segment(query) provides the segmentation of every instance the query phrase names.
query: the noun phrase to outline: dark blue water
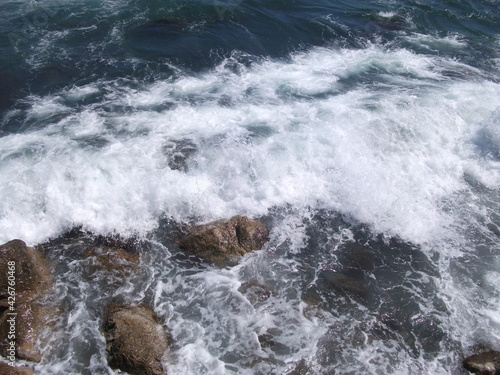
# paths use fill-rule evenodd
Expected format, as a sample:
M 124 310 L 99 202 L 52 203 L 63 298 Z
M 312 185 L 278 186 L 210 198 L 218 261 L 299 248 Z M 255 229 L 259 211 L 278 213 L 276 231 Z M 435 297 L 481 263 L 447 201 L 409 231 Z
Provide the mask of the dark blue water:
M 64 87 L 84 84 L 97 79 L 134 78 L 142 81 L 175 75 L 170 64 L 183 71 L 198 71 L 212 68 L 237 51 L 249 60 L 260 58 L 286 58 L 291 52 L 307 50 L 316 46 L 326 46 L 334 48 L 363 48 L 372 43 L 395 48 L 406 48 L 415 52 L 452 58 L 482 69 L 494 76 L 497 70 L 499 9 L 496 1 L 417 2 L 413 1 L 384 2 L 378 1 L 321 2 L 297 1 L 290 2 L 228 1 L 214 2 L 147 2 L 133 1 L 120 3 L 45 1 L 28 3 L 7 1 L 2 3 L 2 20 L 0 34 L 2 89 L 0 110 L 5 111 L 28 94 L 45 94 Z M 406 37 L 417 34 L 438 37 L 458 36 L 467 46 L 458 50 L 445 45 L 429 45 L 409 42 Z M 15 131 L 16 123 L 2 126 L 4 131 Z
M 115 299 L 149 304 L 164 321 L 176 343 L 163 361 L 170 374 L 465 374 L 460 361 L 478 347 L 500 348 L 500 74 L 500 5 L 497 0 L 467 1 L 148 1 L 142 0 L 82 1 L 2 1 L 0 7 L 0 235 L 3 242 L 17 237 L 42 248 L 53 264 L 58 286 L 56 298 L 64 304 L 68 314 L 58 319 L 58 329 L 42 362 L 35 367 L 39 374 L 110 374 L 101 332 L 103 306 Z M 262 218 L 271 228 L 271 239 L 264 249 L 242 259 L 238 265 L 222 269 L 185 258 L 176 243 L 175 222 L 207 222 L 237 214 Z M 141 274 L 121 282 L 110 283 L 104 274 L 90 275 L 81 248 L 92 241 L 84 234 L 135 236 L 141 239 Z M 82 229 L 80 235 L 64 236 L 74 227 Z

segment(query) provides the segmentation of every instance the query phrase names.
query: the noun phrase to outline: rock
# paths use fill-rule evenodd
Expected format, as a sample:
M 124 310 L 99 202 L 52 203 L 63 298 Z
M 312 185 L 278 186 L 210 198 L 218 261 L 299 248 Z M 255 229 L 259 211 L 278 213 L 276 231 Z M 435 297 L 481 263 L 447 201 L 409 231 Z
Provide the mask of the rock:
M 94 237 L 93 242 L 95 246 L 101 246 L 113 248 L 117 248 L 125 250 L 129 252 L 133 252 L 136 251 L 139 243 L 139 239 L 133 236 L 129 237 L 123 237 L 119 234 L 99 235 L 95 236 L 91 233 L 87 233 Z
M 403 17 L 395 15 L 396 16 L 388 17 L 381 17 L 376 20 L 377 24 L 381 26 L 383 28 L 392 31 L 400 31 L 408 28 L 409 24 L 407 20 Z
M 14 240 L 0 246 L 0 296 L 6 296 L 8 287 L 8 262 L 15 262 L 15 291 L 18 299 L 31 299 L 32 297 L 45 295 L 51 289 L 53 282 L 49 265 L 43 255 L 38 251 L 29 247 L 21 240 Z
M 14 240 L 0 246 L 0 303 L 2 314 L 0 318 L 0 355 L 13 354 L 11 342 L 15 342 L 15 355 L 19 358 L 31 361 L 39 362 L 42 356 L 36 342 L 43 336 L 44 330 L 49 326 L 57 311 L 56 307 L 44 304 L 44 300 L 51 292 L 54 284 L 48 262 L 39 251 L 29 247 L 21 240 Z M 10 340 L 9 336 L 15 334 L 15 340 Z M 8 294 L 14 292 L 14 296 Z
M 92 246 L 83 253 L 87 257 L 94 257 L 99 267 L 109 272 L 118 272 L 128 276 L 132 271 L 136 270 L 139 262 L 139 258 L 138 256 L 120 248 L 105 246 Z
M 286 345 L 276 340 L 272 332 L 272 330 L 268 330 L 267 332 L 258 336 L 259 343 L 262 349 L 269 349 L 277 355 L 287 355 L 291 354 L 291 349 Z
M 38 301 L 22 301 L 16 304 L 15 331 L 16 357 L 30 361 L 39 362 L 42 356 L 37 344 L 37 340 L 42 337 L 45 329 L 50 326 L 57 310 L 52 306 L 40 304 Z M 0 320 L 0 324 L 4 327 L 9 327 L 8 320 L 12 317 L 7 314 L 7 310 Z M 2 337 L 6 337 L 8 332 L 4 332 L 2 328 Z
M 356 272 L 359 270 L 342 270 L 342 272 L 336 272 L 332 270 L 321 270 L 317 279 L 327 286 L 331 288 L 335 289 L 339 291 L 346 291 L 350 295 L 355 295 L 360 297 L 364 297 L 369 294 L 366 283 L 364 279 L 364 274 L 361 272 Z M 349 275 L 348 271 L 352 271 Z
M 286 373 L 286 375 L 307 375 L 310 371 L 310 369 L 304 359 L 301 359 L 295 366 L 292 370 Z
M 259 306 L 265 303 L 270 297 L 272 293 L 269 287 L 263 284 L 261 284 L 256 281 L 251 281 L 243 283 L 239 288 L 238 291 L 242 293 L 248 300 L 253 306 Z
M 180 247 L 194 253 L 199 256 L 213 260 L 224 260 L 236 256 L 241 256 L 254 250 L 259 250 L 268 239 L 269 232 L 266 226 L 261 222 L 257 220 L 253 220 L 243 216 L 235 216 L 229 220 L 221 220 L 192 228 L 185 237 L 180 240 Z
M 183 172 L 187 172 L 189 168 L 189 161 L 192 156 L 196 153 L 197 149 L 196 145 L 192 141 L 188 139 L 183 139 L 179 140 L 175 140 L 171 141 L 163 147 L 163 151 L 167 159 L 167 164 L 169 168 L 173 170 L 177 170 Z
M 6 363 L 0 362 L 0 375 L 35 375 L 35 373 L 30 369 L 24 366 L 16 367 L 11 366 Z
M 469 356 L 463 361 L 463 365 L 466 369 L 475 374 L 482 375 L 500 375 L 500 352 L 498 351 L 493 350 Z
M 108 357 L 108 361 L 111 367 L 116 368 L 134 375 L 162 375 L 166 374 L 161 362 L 162 357 L 169 346 L 169 340 L 167 335 L 162 328 L 154 312 L 146 306 L 118 305 L 110 305 L 108 310 L 104 328 L 104 333 L 107 345 Z

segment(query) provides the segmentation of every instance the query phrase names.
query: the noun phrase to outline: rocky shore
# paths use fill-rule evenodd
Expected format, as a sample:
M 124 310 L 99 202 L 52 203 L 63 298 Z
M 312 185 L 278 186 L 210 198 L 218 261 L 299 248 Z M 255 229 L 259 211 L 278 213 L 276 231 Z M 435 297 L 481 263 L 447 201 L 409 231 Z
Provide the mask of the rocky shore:
M 51 299 L 54 295 L 54 277 L 48 260 L 38 248 L 29 247 L 21 240 L 16 239 L 0 246 L 0 353 L 8 362 L 0 362 L 0 374 L 35 374 L 29 367 L 15 365 L 18 359 L 34 363 L 40 362 L 46 354 L 40 349 L 50 347 L 50 337 L 58 327 L 54 323 L 62 318 L 65 313 L 63 306 L 59 306 Z M 164 358 L 172 342 L 168 329 L 149 306 L 142 304 L 123 304 L 111 303 L 103 309 L 102 334 L 106 343 L 109 366 L 134 375 L 165 375 Z M 268 238 L 269 231 L 262 222 L 241 216 L 193 227 L 179 242 L 180 248 L 207 261 L 233 260 L 253 250 L 260 250 Z M 138 245 L 132 240 L 125 240 L 119 237 L 90 236 L 92 240 L 81 244 L 81 254 L 88 260 L 84 272 L 90 281 L 97 272 L 111 283 L 128 278 L 139 270 L 141 261 L 134 248 Z
M 55 323 L 64 321 L 66 310 L 55 298 L 55 277 L 52 266 L 40 247 L 28 247 L 22 240 L 13 240 L 0 246 L 0 353 L 6 361 L 0 363 L 0 375 L 35 374 L 31 367 L 17 365 L 17 360 L 34 364 L 41 361 L 44 357 L 52 355 L 50 337 L 57 330 L 65 329 L 63 325 Z M 110 367 L 135 375 L 166 375 L 167 362 L 174 343 L 168 326 L 156 313 L 150 304 L 120 301 L 120 295 L 114 295 L 106 305 L 100 307 L 101 334 Z M 252 251 L 261 249 L 269 238 L 269 230 L 263 222 L 242 216 L 236 216 L 226 220 L 220 220 L 190 228 L 179 238 L 178 247 L 188 256 L 195 256 L 199 261 L 225 266 L 235 263 L 242 256 Z M 118 236 L 103 237 L 89 235 L 88 240 L 77 242 L 78 254 L 85 262 L 83 273 L 89 283 L 98 274 L 112 286 L 141 272 L 142 260 L 138 250 L 141 244 L 133 239 L 123 239 Z M 473 354 L 463 360 L 463 368 L 475 374 L 484 375 L 500 375 L 500 351 L 488 350 Z M 338 273 L 326 273 L 318 276 L 339 293 L 345 292 L 363 299 L 366 292 L 364 284 L 357 279 Z M 354 244 L 349 247 L 350 258 L 343 261 L 350 266 L 361 269 L 373 269 L 377 264 L 370 249 Z M 256 282 L 243 284 L 239 289 L 256 307 L 273 293 L 266 285 Z M 289 353 L 289 348 L 283 343 L 277 342 L 269 332 L 258 335 L 258 340 L 263 348 L 271 347 L 276 352 Z M 288 374 L 309 374 L 307 364 L 301 361 Z M 321 307 L 312 290 L 310 294 L 305 294 L 311 304 Z

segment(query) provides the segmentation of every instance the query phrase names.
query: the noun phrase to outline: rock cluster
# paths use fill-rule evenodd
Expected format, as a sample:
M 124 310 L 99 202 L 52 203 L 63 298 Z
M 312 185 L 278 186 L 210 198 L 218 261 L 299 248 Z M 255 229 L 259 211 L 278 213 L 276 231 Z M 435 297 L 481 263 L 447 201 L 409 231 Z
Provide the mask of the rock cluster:
M 42 357 L 38 344 L 43 341 L 52 323 L 61 310 L 49 303 L 48 298 L 52 293 L 54 282 L 48 261 L 38 249 L 29 247 L 22 240 L 13 240 L 0 246 L 0 354 L 10 360 L 14 357 L 38 363 Z M 144 305 L 111 304 L 107 307 L 102 328 L 106 344 L 109 366 L 134 375 L 167 375 L 163 359 L 171 343 L 170 337 L 153 310 Z M 220 220 L 191 228 L 179 241 L 179 248 L 210 261 L 225 261 L 262 248 L 269 236 L 269 231 L 263 222 L 242 216 L 235 216 L 227 220 Z M 95 272 L 102 272 L 121 280 L 138 273 L 140 262 L 139 256 L 134 253 L 135 240 L 124 240 L 114 237 L 98 237 L 80 253 L 87 259 L 85 272 L 93 276 Z M 491 350 L 467 357 L 463 362 L 464 368 L 477 375 L 500 375 L 500 351 Z M 327 270 L 317 279 L 334 289 L 360 296 L 365 295 L 365 285 L 358 280 L 342 273 Z M 349 267 L 371 270 L 376 268 L 376 258 L 369 249 L 353 244 L 348 246 L 344 263 Z M 254 280 L 243 284 L 238 290 L 255 306 L 259 306 L 271 296 L 271 288 Z M 262 348 L 271 348 L 273 352 L 283 355 L 291 354 L 291 348 L 275 339 L 275 332 L 266 329 L 257 337 Z M 33 370 L 22 366 L 15 367 L 0 361 L 0 375 L 34 375 Z M 13 348 L 8 338 L 12 329 L 8 319 L 12 310 L 17 313 L 15 321 L 15 344 Z M 288 374 L 293 375 L 305 374 L 310 372 L 306 362 L 300 361 Z M 10 293 L 11 285 L 15 285 L 15 294 Z
M 44 337 L 45 331 L 62 311 L 47 302 L 52 292 L 54 283 L 49 264 L 41 252 L 45 245 L 34 248 L 28 247 L 22 240 L 14 240 L 0 246 L 0 354 L 7 358 L 18 358 L 39 363 L 42 357 L 38 344 Z M 153 310 L 144 305 L 110 304 L 104 317 L 103 334 L 105 338 L 109 365 L 132 375 L 165 375 L 166 371 L 161 361 L 170 344 L 170 338 Z M 269 232 L 266 226 L 259 221 L 240 216 L 236 216 L 228 220 L 221 220 L 207 224 L 193 227 L 179 243 L 180 248 L 209 260 L 224 260 L 233 258 L 261 248 L 268 238 Z M 124 240 L 120 238 L 98 236 L 88 244 L 88 236 L 77 241 L 73 238 L 80 233 L 77 229 L 67 238 L 63 237 L 58 241 L 69 241 L 69 247 L 75 246 L 84 258 L 83 275 L 92 280 L 96 272 L 109 281 L 110 286 L 115 279 L 122 280 L 136 274 L 140 266 L 140 260 L 133 250 L 135 240 Z M 13 367 L 9 364 L 0 362 L 0 374 L 30 375 L 34 372 L 26 367 Z M 10 324 L 7 320 L 10 312 L 14 307 L 17 314 L 15 324 L 15 346 L 8 339 Z M 260 287 L 250 286 L 244 290 L 260 299 L 268 298 L 270 292 Z M 15 279 L 15 296 L 9 296 L 9 286 Z M 82 242 L 85 247 L 80 251 Z

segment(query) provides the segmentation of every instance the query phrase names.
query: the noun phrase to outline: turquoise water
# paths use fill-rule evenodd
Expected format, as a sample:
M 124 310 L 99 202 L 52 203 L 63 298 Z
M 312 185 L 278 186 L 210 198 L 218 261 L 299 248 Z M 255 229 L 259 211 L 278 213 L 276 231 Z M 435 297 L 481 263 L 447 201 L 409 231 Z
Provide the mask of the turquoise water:
M 500 6 L 498 1 L 175 1 L 81 1 L 3 1 L 0 6 L 0 235 L 2 243 L 17 237 L 42 248 L 54 266 L 58 287 L 56 297 L 65 304 L 67 314 L 58 321 L 60 327 L 37 371 L 42 374 L 110 374 L 101 332 L 103 306 L 115 299 L 149 304 L 164 321 L 176 342 L 164 361 L 169 374 L 285 374 L 293 372 L 307 374 L 466 374 L 459 363 L 478 346 L 500 348 L 500 215 L 499 211 L 500 161 Z M 271 228 L 271 239 L 264 249 L 244 257 L 237 266 L 220 269 L 183 256 L 175 241 L 175 222 L 206 222 L 237 214 L 262 218 Z M 142 274 L 121 284 L 109 283 L 104 275 L 88 275 L 78 242 L 63 235 L 75 227 L 97 234 L 117 233 L 141 238 Z

